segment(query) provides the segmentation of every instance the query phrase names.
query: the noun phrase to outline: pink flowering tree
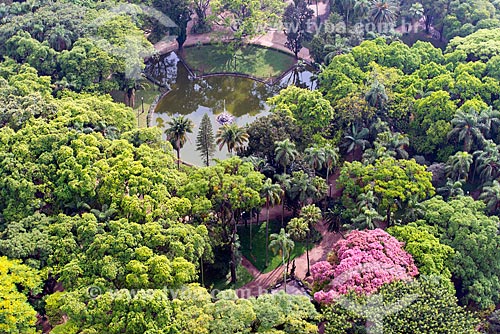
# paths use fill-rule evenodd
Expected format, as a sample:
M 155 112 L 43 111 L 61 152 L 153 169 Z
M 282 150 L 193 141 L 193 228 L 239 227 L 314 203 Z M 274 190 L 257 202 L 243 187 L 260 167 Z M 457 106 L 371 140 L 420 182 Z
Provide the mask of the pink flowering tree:
M 399 280 L 409 280 L 418 274 L 418 270 L 414 263 L 412 256 L 403 249 L 403 244 L 380 228 L 374 230 L 354 231 L 349 234 L 347 238 L 334 245 L 333 250 L 336 254 L 338 259 L 337 263 L 331 264 L 329 262 L 323 261 L 314 264 L 311 269 L 315 286 L 324 288 L 320 291 L 316 292 L 314 296 L 317 301 L 327 304 L 335 300 L 337 296 L 344 295 L 351 291 L 361 294 L 370 294 L 375 292 L 384 284 Z

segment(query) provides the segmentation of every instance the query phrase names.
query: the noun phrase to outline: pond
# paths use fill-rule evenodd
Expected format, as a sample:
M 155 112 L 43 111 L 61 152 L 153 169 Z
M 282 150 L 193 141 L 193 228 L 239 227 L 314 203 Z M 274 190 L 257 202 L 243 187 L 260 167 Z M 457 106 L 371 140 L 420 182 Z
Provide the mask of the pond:
M 195 125 L 193 133 L 188 134 L 188 140 L 181 151 L 181 158 L 185 161 L 197 165 L 203 165 L 199 154 L 196 150 L 196 137 L 201 119 L 206 112 L 211 118 L 215 134 L 220 125 L 216 122 L 216 116 L 225 111 L 235 117 L 235 123 L 242 127 L 258 118 L 269 113 L 269 107 L 266 103 L 267 99 L 275 95 L 283 88 L 290 84 L 296 84 L 311 88 L 311 81 L 312 71 L 304 70 L 300 72 L 292 71 L 286 75 L 274 85 L 269 85 L 259 81 L 248 78 L 229 75 L 204 77 L 193 79 L 189 71 L 174 52 L 147 63 L 146 74 L 150 79 L 171 89 L 161 98 L 153 113 L 151 125 L 165 125 L 172 116 L 183 115 L 187 116 Z M 228 151 L 224 147 L 222 151 L 216 150 L 214 157 L 221 159 L 228 157 Z

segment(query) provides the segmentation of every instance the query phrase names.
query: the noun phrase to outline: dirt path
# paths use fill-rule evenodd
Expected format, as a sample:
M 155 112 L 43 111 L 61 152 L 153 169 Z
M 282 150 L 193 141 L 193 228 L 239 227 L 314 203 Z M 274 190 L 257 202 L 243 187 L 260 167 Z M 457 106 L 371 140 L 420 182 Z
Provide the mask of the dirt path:
M 202 34 L 194 34 L 190 32 L 195 22 L 194 18 L 193 20 L 189 21 L 187 29 L 187 38 L 183 46 L 191 46 L 199 44 L 205 44 L 226 39 L 229 40 L 232 34 L 223 28 L 215 26 L 213 32 Z M 285 46 L 286 37 L 283 31 L 279 31 L 276 29 L 269 29 L 266 34 L 254 38 L 250 40 L 250 44 L 256 44 L 277 49 L 290 54 L 294 54 Z M 155 48 L 161 55 L 178 49 L 178 45 L 176 41 L 162 41 L 154 45 Z M 320 19 L 324 22 L 328 15 L 329 11 L 329 2 L 318 0 L 318 11 Z M 303 48 L 299 53 L 299 58 L 309 61 L 313 60 L 307 48 Z M 316 14 L 316 4 L 312 2 L 309 6 Z
M 255 279 L 239 289 L 237 291 L 238 296 L 245 297 L 257 296 L 266 292 L 267 288 L 271 286 L 283 276 L 283 265 L 268 273 L 262 274 L 251 264 L 247 268 L 248 260 L 244 259 L 247 261 L 242 261 L 243 266 L 252 273 Z M 319 261 L 325 260 L 333 245 L 342 238 L 342 234 L 329 232 L 325 223 L 322 220 L 315 228 L 323 235 L 322 242 L 309 251 L 309 256 L 311 265 Z M 295 271 L 296 277 L 312 283 L 312 277 L 306 277 L 307 269 L 307 255 L 305 253 L 295 259 L 296 270 Z M 254 269 L 259 273 L 256 276 Z

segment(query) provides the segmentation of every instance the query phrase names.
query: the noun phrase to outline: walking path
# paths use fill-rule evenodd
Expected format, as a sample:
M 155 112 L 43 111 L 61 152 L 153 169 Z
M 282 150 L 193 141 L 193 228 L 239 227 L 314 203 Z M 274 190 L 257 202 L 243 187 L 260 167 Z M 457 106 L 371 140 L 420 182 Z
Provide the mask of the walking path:
M 228 40 L 232 37 L 230 32 L 221 27 L 214 27 L 214 31 L 202 34 L 194 34 L 190 32 L 195 22 L 195 20 L 188 21 L 187 34 L 187 39 L 183 46 L 190 46 L 210 43 L 222 40 Z M 285 45 L 286 37 L 283 31 L 279 31 L 276 29 L 269 29 L 266 34 L 254 38 L 249 41 L 250 43 L 264 46 L 276 49 L 294 55 Z M 178 49 L 178 45 L 176 41 L 163 41 L 156 43 L 154 47 L 161 55 Z M 317 6 L 320 19 L 323 21 L 327 18 L 329 11 L 329 1 L 323 0 L 319 0 Z M 309 61 L 313 60 L 307 48 L 303 48 L 299 53 L 299 58 Z M 316 16 L 316 4 L 314 3 L 308 6 L 315 12 L 315 18 Z
M 283 277 L 283 265 L 270 272 L 264 274 L 259 271 L 247 258 L 243 257 L 242 264 L 252 275 L 254 279 L 236 291 L 238 296 L 246 298 L 266 293 L 268 288 L 275 284 L 277 281 Z M 328 254 L 332 249 L 333 245 L 344 236 L 340 233 L 329 232 L 327 224 L 323 220 L 314 228 L 322 235 L 322 239 L 320 243 L 309 251 L 309 257 L 311 265 L 319 261 L 326 260 Z M 295 276 L 300 279 L 304 280 L 309 283 L 312 283 L 312 277 L 306 277 L 307 269 L 307 254 L 305 253 L 295 259 Z M 338 168 L 329 178 L 329 182 L 332 186 L 331 193 L 333 197 L 337 197 L 341 196 L 342 190 L 337 188 L 336 181 L 340 174 L 340 170 Z M 277 220 L 281 218 L 282 207 L 278 205 L 271 208 L 269 213 L 270 219 Z M 260 217 L 265 219 L 267 212 L 264 208 L 261 213 Z M 289 218 L 293 213 L 287 210 L 284 215 Z
M 257 296 L 266 292 L 268 288 L 278 281 L 283 275 L 283 265 L 268 273 L 262 274 L 244 257 L 241 264 L 254 276 L 254 280 L 237 290 L 238 297 L 246 297 Z M 319 245 L 316 246 L 309 251 L 310 264 L 325 260 L 333 245 L 342 238 L 342 234 L 338 233 L 329 232 L 325 223 L 322 220 L 316 227 L 323 237 Z M 297 278 L 302 279 L 310 283 L 312 282 L 312 277 L 306 277 L 307 269 L 307 257 L 305 253 L 295 259 L 295 266 L 296 264 L 295 275 Z

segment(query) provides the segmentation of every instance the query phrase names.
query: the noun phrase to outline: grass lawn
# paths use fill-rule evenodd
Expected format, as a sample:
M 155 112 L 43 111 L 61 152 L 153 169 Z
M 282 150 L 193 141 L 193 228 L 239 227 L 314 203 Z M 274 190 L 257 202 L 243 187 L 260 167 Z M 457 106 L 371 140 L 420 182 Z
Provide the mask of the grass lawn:
M 213 289 L 221 290 L 232 289 L 237 289 L 252 281 L 253 277 L 242 265 L 238 265 L 236 272 L 237 281 L 234 285 L 230 283 L 231 276 L 229 272 L 225 279 L 219 280 L 214 282 Z
M 154 101 L 157 96 L 161 93 L 156 85 L 147 80 L 143 80 L 140 82 L 141 88 L 136 91 L 135 106 L 134 110 L 136 118 L 139 113 L 139 127 L 147 127 L 147 116 L 149 109 L 151 105 Z M 114 91 L 110 93 L 114 100 L 114 101 L 124 103 L 124 91 Z M 142 113 L 142 97 L 144 102 L 144 113 Z
M 252 45 L 248 45 L 236 51 L 236 53 L 228 52 L 228 46 L 223 44 L 210 44 L 184 48 L 183 57 L 188 65 L 196 72 L 207 74 L 219 72 L 236 72 L 251 75 L 255 77 L 262 78 L 276 77 L 291 67 L 295 62 L 294 57 L 276 50 Z
M 242 254 L 258 269 L 264 273 L 269 272 L 280 266 L 282 261 L 281 256 L 277 255 L 275 256 L 269 249 L 269 265 L 266 269 L 265 262 L 265 233 L 266 225 L 265 222 L 260 225 L 252 225 L 252 250 L 250 250 L 250 227 L 238 226 L 238 233 L 240 240 Z M 306 242 L 295 242 L 295 246 L 291 256 L 291 260 L 306 252 Z M 270 221 L 269 230 L 269 236 L 273 233 L 279 233 L 281 226 L 280 222 L 276 221 Z M 308 248 L 311 249 L 313 245 L 311 243 Z

